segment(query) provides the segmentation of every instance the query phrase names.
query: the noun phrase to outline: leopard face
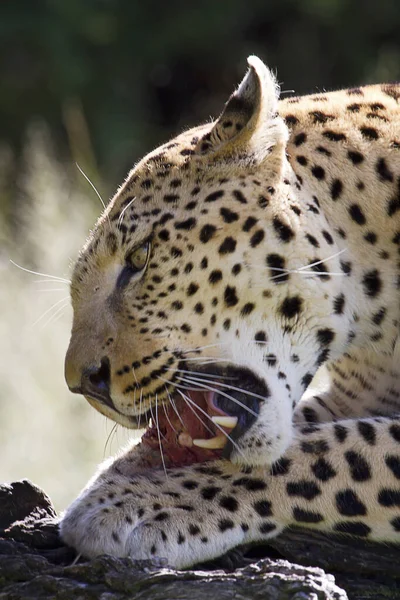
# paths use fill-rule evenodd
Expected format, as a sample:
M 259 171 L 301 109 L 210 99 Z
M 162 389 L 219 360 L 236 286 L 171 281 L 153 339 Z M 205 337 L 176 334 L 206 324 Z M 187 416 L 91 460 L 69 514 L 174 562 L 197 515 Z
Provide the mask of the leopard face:
M 329 233 L 329 226 L 322 215 L 303 211 L 299 205 L 299 185 L 285 157 L 287 129 L 277 112 L 276 85 L 270 73 L 258 59 L 251 58 L 249 72 L 216 122 L 190 130 L 150 154 L 134 168 L 99 220 L 80 255 L 73 274 L 71 290 L 74 319 L 65 370 L 69 389 L 83 394 L 96 409 L 124 426 L 135 428 L 153 421 L 144 439 L 162 445 L 166 454 L 182 462 L 178 447 L 191 450 L 191 461 L 214 457 L 220 450 L 233 461 L 250 465 L 271 463 L 281 456 L 291 441 L 293 409 L 321 363 L 342 353 L 351 336 L 351 305 L 343 316 L 332 308 L 343 293 L 345 278 L 328 276 L 341 270 L 340 254 Z M 317 227 L 327 232 L 317 249 L 311 232 Z

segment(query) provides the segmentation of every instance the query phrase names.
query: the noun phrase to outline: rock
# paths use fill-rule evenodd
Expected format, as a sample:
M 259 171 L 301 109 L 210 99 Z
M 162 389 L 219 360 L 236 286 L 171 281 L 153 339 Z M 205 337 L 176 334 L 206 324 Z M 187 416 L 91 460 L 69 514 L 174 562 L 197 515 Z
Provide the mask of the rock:
M 24 519 L 34 511 L 43 516 L 55 517 L 56 513 L 50 499 L 43 491 L 28 480 L 24 480 L 26 479 L 8 484 L 0 484 L 0 529 L 5 529 L 13 523 Z
M 168 599 L 191 600 L 206 600 L 210 598 L 246 600 L 382 600 L 400 598 L 398 565 L 400 556 L 400 549 L 342 538 L 335 538 L 309 531 L 299 530 L 287 532 L 263 546 L 238 549 L 215 561 L 186 571 L 179 571 L 169 568 L 165 560 L 137 561 L 104 556 L 89 561 L 81 559 L 77 562 L 75 552 L 63 544 L 59 537 L 56 513 L 49 498 L 38 488 L 26 480 L 0 487 L 0 600 L 71 600 L 129 600 L 164 600 Z

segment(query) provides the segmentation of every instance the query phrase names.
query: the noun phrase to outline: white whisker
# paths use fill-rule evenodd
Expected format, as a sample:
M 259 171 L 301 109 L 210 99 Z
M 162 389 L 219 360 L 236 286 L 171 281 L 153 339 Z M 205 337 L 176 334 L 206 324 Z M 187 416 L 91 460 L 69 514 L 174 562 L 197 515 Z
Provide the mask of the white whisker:
M 62 303 L 66 303 L 65 305 L 67 304 L 69 300 L 69 296 L 68 296 L 59 300 L 55 303 L 48 309 L 33 323 L 31 327 L 33 328 L 34 327 L 43 320 L 43 318 L 47 315 Z
M 156 426 L 158 437 L 160 452 L 162 463 L 166 478 L 168 479 L 168 477 L 163 452 L 161 440 L 159 424 L 158 417 L 158 397 L 156 393 L 155 400 L 155 404 L 156 422 Z
M 166 368 L 165 370 L 174 372 L 185 373 L 191 375 L 193 375 L 203 377 L 213 377 L 218 379 L 233 380 L 238 379 L 237 377 L 229 376 L 223 376 L 215 374 L 205 373 L 199 372 L 195 372 L 188 370 L 176 368 Z
M 154 415 L 153 415 L 151 403 L 150 403 L 149 407 L 149 411 L 151 416 L 152 424 L 154 425 L 155 422 Z
M 105 458 L 107 449 L 107 446 L 113 433 L 116 429 L 117 427 L 117 423 L 114 423 L 113 427 L 112 427 L 110 432 L 107 437 L 104 448 L 103 455 L 103 459 Z M 110 445 L 110 452 L 111 450 L 111 443 Z
M 117 226 L 118 228 L 121 224 L 125 213 L 129 208 L 132 204 L 136 198 L 137 197 L 133 197 L 129 203 L 125 206 L 120 215 L 118 221 Z
M 74 559 L 70 564 L 69 562 L 67 566 L 72 567 L 76 565 L 79 561 L 82 556 L 83 556 L 80 552 Z
M 157 377 L 162 381 L 167 384 L 174 386 L 181 387 L 182 389 L 194 391 L 198 391 L 202 392 L 203 390 L 204 389 L 198 388 L 198 389 L 191 387 L 191 388 L 183 386 L 180 386 L 172 381 L 166 379 L 158 375 Z
M 49 324 L 57 322 L 64 314 L 65 307 L 66 309 L 68 305 L 68 301 L 66 303 L 58 308 L 56 312 L 52 314 L 46 322 L 41 326 L 40 331 L 41 331 L 46 328 Z
M 140 391 L 139 406 L 139 410 L 138 425 L 138 429 L 140 429 L 141 418 L 142 414 L 142 409 L 143 391 L 143 387 L 141 387 Z
M 211 362 L 220 363 L 228 363 L 227 359 L 217 358 L 218 357 L 201 356 L 197 356 L 199 357 L 185 358 L 184 361 L 185 363 L 194 362 L 198 362 L 202 361 L 206 362 L 206 360 L 209 365 L 211 360 Z
M 158 375 L 158 378 L 164 381 L 177 388 L 189 391 L 197 391 L 202 392 L 206 389 L 210 391 L 213 391 L 227 398 L 257 418 L 259 415 L 253 411 L 243 403 L 223 391 L 211 387 L 198 382 L 193 382 L 189 380 L 184 380 L 184 378 L 180 378 L 180 380 L 185 382 L 189 385 L 178 384 L 172 381 L 168 381 Z M 199 387 L 193 387 L 193 385 L 201 386 Z
M 14 266 L 23 271 L 31 274 L 41 276 L 47 278 L 51 280 L 65 283 L 70 284 L 70 280 L 63 278 L 55 276 L 50 275 L 43 273 L 31 270 L 27 268 L 23 267 L 15 262 L 11 259 L 10 260 L 10 261 Z
M 257 418 L 260 415 L 235 398 L 223 391 L 217 388 L 214 388 L 210 386 L 206 385 L 203 382 L 195 381 L 190 380 L 192 379 L 180 377 L 179 380 L 189 385 L 191 384 L 200 385 L 204 389 L 215 392 L 227 398 Z M 257 395 L 258 398 L 266 399 Z M 244 392 L 244 389 L 239 391 Z M 237 390 L 240 388 L 233 388 Z M 194 388 L 188 388 L 189 390 Z
M 177 436 L 178 434 L 178 432 L 173 425 L 168 415 L 168 410 L 167 412 L 166 404 L 164 403 L 162 404 L 165 415 L 166 418 L 171 428 L 175 433 Z
M 67 286 L 70 282 L 68 280 L 64 281 L 57 279 L 39 279 L 32 282 L 35 284 L 58 284 L 65 283 Z
M 216 428 L 220 430 L 222 434 L 230 440 L 230 441 L 240 455 L 241 454 L 243 458 L 245 456 L 240 448 L 227 432 L 220 426 L 216 423 L 213 422 L 209 414 L 200 407 L 188 397 L 187 398 L 186 402 L 187 401 L 194 405 L 199 411 L 211 421 Z
M 184 429 L 185 427 L 185 425 L 181 417 L 174 401 L 168 390 L 167 386 L 165 384 L 165 388 L 168 398 L 173 409 L 181 423 L 183 427 Z
M 100 194 L 95 186 L 89 178 L 84 172 L 81 168 L 77 162 L 76 165 L 79 171 L 90 185 L 96 194 L 100 201 L 104 209 L 105 210 L 106 210 L 106 206 Z
M 204 422 L 196 412 L 194 408 L 190 405 L 192 404 L 188 404 L 188 406 L 193 413 L 200 422 L 207 430 L 211 435 L 214 435 L 214 433 Z M 184 393 L 177 389 L 176 391 L 182 396 L 184 400 L 189 400 L 189 398 Z
M 192 349 L 182 351 L 182 354 L 185 354 L 191 352 L 198 352 L 198 351 L 206 349 L 206 348 L 215 347 L 226 345 L 230 345 L 232 343 L 230 342 L 218 342 L 220 343 L 215 343 L 197 347 Z
M 218 382 L 218 386 L 241 392 L 247 395 L 252 396 L 263 401 L 265 401 L 265 397 L 260 395 L 243 389 L 244 388 L 236 387 L 231 385 Z M 211 380 L 203 379 L 198 379 L 196 375 L 191 375 L 190 380 L 201 384 L 202 382 L 212 384 L 216 383 Z M 188 380 L 190 378 L 179 378 L 178 376 L 178 379 L 184 379 Z M 217 390 L 212 390 L 215 391 Z
M 303 266 L 296 269 L 289 269 L 260 265 L 251 264 L 244 261 L 241 263 L 246 266 L 250 266 L 254 268 L 263 270 L 276 271 L 280 273 L 272 277 L 268 278 L 268 281 L 272 281 L 290 274 L 299 274 L 301 275 L 306 274 L 310 275 L 314 278 L 322 275 L 343 276 L 346 274 L 342 273 L 335 273 L 318 271 L 310 270 L 309 271 L 305 270 L 319 265 L 335 258 L 340 255 L 348 249 L 345 248 L 323 259 L 318 260 Z M 263 284 L 255 287 L 262 287 L 266 284 Z
M 303 270 L 298 272 L 299 274 L 304 275 L 304 274 L 311 275 L 314 277 L 317 277 L 321 275 L 336 276 L 344 277 L 346 274 L 342 272 L 338 272 L 320 271 L 307 271 Z
M 321 276 L 325 275 L 330 277 L 331 276 L 345 277 L 346 275 L 345 273 L 341 273 L 318 271 L 308 271 L 302 270 L 304 271 L 288 271 L 288 273 L 301 275 L 305 279 L 315 279 Z M 265 282 L 261 284 L 253 286 L 253 289 L 257 289 L 264 288 L 266 283 L 278 278 L 280 276 L 275 276 L 277 277 L 270 278 Z
M 298 271 L 302 271 L 302 270 L 316 266 L 322 263 L 326 262 L 335 258 L 343 253 L 348 249 L 346 248 L 345 248 L 330 256 L 328 256 L 328 257 L 309 264 L 299 268 Z

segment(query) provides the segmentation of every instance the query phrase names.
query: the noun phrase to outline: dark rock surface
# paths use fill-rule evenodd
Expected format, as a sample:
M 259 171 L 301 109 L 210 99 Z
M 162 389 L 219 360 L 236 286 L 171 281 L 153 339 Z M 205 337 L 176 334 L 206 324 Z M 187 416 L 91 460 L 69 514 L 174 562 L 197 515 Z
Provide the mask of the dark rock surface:
M 344 537 L 334 538 L 306 530 L 292 530 L 271 541 L 270 545 L 239 549 L 218 560 L 189 571 L 177 571 L 168 567 L 165 560 L 136 561 L 105 556 L 89 561 L 81 559 L 77 562 L 75 552 L 59 540 L 56 514 L 49 498 L 38 488 L 25 479 L 8 485 L 0 485 L 0 600 L 93 600 L 167 600 L 210 600 L 210 598 L 244 600 L 375 600 L 400 599 L 400 548 L 374 544 L 361 543 Z

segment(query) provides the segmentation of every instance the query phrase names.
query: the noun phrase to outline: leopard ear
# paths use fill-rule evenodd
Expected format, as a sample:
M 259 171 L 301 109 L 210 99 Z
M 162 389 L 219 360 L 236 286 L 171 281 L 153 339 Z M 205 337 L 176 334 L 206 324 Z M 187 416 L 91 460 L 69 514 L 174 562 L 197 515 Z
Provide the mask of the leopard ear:
M 197 155 L 206 155 L 214 162 L 241 162 L 258 164 L 271 154 L 272 149 L 278 146 L 282 149 L 287 139 L 287 129 L 283 121 L 277 114 L 279 88 L 275 79 L 270 71 L 258 57 L 251 55 L 248 59 L 249 69 L 238 88 L 230 97 L 222 113 L 209 132 L 200 139 L 195 150 Z

